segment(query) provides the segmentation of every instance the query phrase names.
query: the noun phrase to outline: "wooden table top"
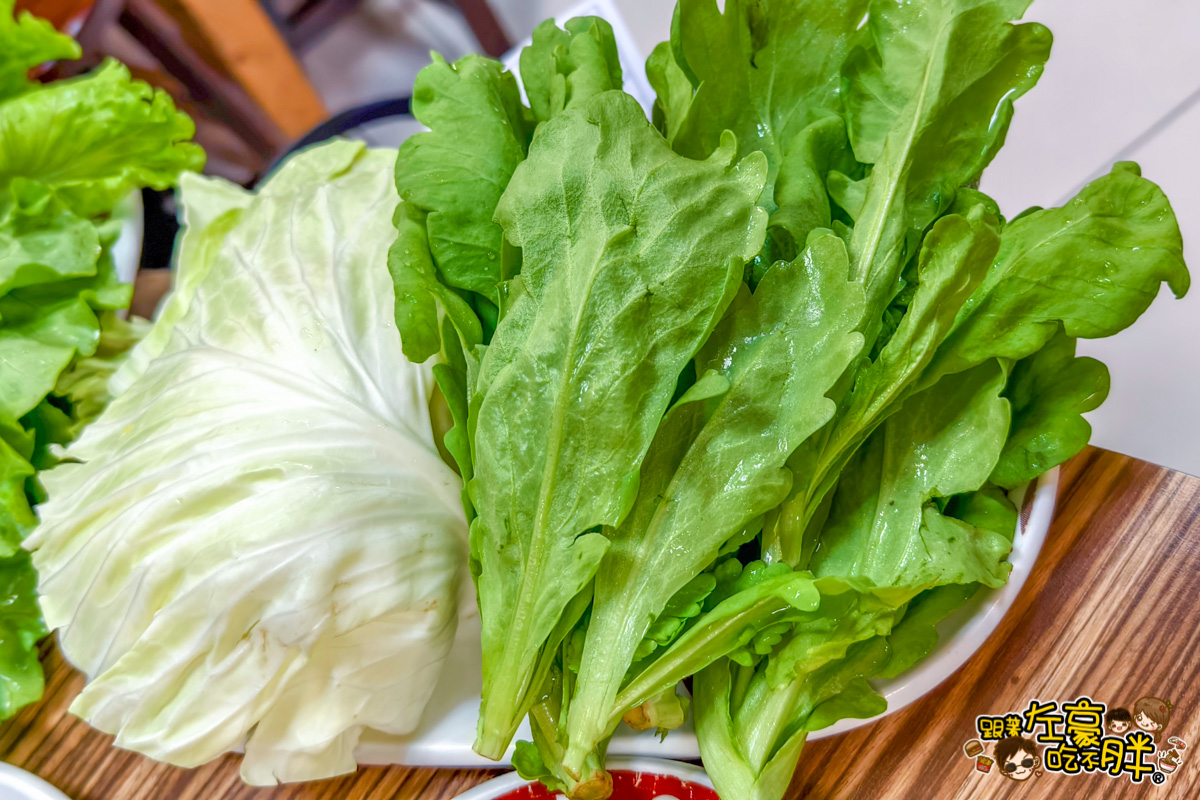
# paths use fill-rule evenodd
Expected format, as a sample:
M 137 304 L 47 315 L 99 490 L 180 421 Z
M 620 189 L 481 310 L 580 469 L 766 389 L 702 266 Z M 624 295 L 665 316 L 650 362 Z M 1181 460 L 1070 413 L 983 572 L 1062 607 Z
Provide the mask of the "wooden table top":
M 875 800 L 945 798 L 1200 798 L 1200 479 L 1092 448 L 1064 466 L 1056 517 L 1034 571 L 997 631 L 960 671 L 924 699 L 874 725 L 808 746 L 788 797 L 839 800 Z M 76 800 L 430 800 L 450 798 L 496 772 L 364 767 L 352 776 L 310 784 L 258 789 L 243 786 L 238 777 L 236 757 L 230 756 L 194 771 L 169 767 L 111 747 L 111 738 L 93 731 L 65 711 L 83 681 L 48 647 L 44 659 L 48 674 L 46 698 L 0 728 L 0 758 L 42 776 Z M 1129 705 L 1148 694 L 1172 701 L 1176 707 L 1163 735 L 1178 736 L 1191 745 L 1180 768 L 1160 786 L 1097 775 L 1042 774 L 1022 783 L 975 771 L 961 748 L 974 734 L 976 715 L 1000 715 L 1027 707 L 1030 699 L 1069 701 L 1083 694 L 1103 703 Z

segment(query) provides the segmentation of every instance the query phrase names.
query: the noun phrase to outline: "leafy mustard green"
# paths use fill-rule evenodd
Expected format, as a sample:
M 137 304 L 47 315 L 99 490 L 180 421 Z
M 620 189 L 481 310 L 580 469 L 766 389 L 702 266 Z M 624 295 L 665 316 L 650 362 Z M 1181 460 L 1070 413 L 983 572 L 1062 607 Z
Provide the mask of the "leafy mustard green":
M 418 80 L 418 114 L 431 129 L 401 151 L 395 175 L 403 198 L 392 260 L 401 333 L 422 338 L 455 422 L 444 442 L 462 476 L 483 635 L 483 692 L 476 750 L 499 759 L 523 716 L 531 722 L 532 741 L 516 744 L 517 770 L 576 800 L 600 800 L 612 790 L 604 763 L 609 738 L 620 724 L 668 731 L 692 713 L 705 767 L 725 800 L 776 800 L 785 792 L 809 732 L 887 709 L 871 681 L 900 675 L 934 650 L 938 624 L 976 594 L 1005 584 L 1018 517 L 1011 493 L 1080 451 L 1091 433 L 1083 415 L 1104 401 L 1109 381 L 1102 363 L 1075 356 L 1076 340 L 1112 335 L 1137 321 L 1165 284 L 1179 297 L 1190 287 L 1178 225 L 1165 195 L 1132 164 L 1120 163 L 1060 208 L 1033 209 L 1008 220 L 977 183 L 1005 139 L 1016 101 L 1036 84 L 1050 55 L 1051 33 L 1023 17 L 1028 0 L 678 0 L 669 40 L 652 51 L 646 72 L 658 95 L 649 121 L 621 88 L 611 31 L 594 18 L 542 24 L 519 60 L 529 108 L 522 107 L 514 79 L 474 56 L 451 67 L 437 59 Z M 434 215 L 461 208 L 457 231 L 487 231 L 487 252 L 461 260 L 439 243 Z M 420 91 L 456 81 L 487 83 L 474 94 Z M 691 704 L 676 689 L 688 675 L 694 680 Z

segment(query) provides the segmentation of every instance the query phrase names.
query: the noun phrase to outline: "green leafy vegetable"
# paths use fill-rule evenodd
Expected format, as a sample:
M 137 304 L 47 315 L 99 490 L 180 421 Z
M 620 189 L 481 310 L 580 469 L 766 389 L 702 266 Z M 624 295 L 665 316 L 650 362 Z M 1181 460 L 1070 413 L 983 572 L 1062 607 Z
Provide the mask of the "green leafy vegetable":
M 765 171 L 760 157 L 736 162 L 733 139 L 702 163 L 673 154 L 629 96 L 610 91 L 543 124 L 496 210 L 509 241 L 522 248 L 525 266 L 511 306 L 484 355 L 475 390 L 482 396 L 474 420 L 475 472 L 468 491 L 479 516 L 472 524 L 472 554 L 480 565 L 477 579 L 484 640 L 484 692 L 477 749 L 498 758 L 539 690 L 529 679 L 562 610 L 591 580 L 610 541 L 595 526 L 617 526 L 627 514 L 637 492 L 639 468 L 682 369 L 720 319 L 738 284 L 743 264 L 761 245 L 764 220 L 754 205 Z M 644 320 L 654 320 L 654 336 L 641 333 Z M 589 464 L 584 481 L 577 469 Z
M 521 73 L 534 117 L 540 122 L 547 121 L 566 109 L 583 107 L 592 97 L 607 91 L 622 89 L 622 78 L 616 44 L 611 27 L 606 21 L 592 16 L 570 19 L 562 30 L 551 20 L 546 20 L 535 29 L 531 45 L 522 51 L 520 62 Z
M 530 135 L 528 151 L 496 149 L 424 174 L 418 163 L 397 165 L 402 195 L 470 198 L 471 226 L 488 227 L 493 257 L 464 260 L 447 269 L 431 224 L 436 204 L 413 200 L 398 214 L 393 259 L 398 322 L 422 355 L 441 354 L 438 377 L 455 424 L 444 440 L 463 478 L 483 632 L 483 697 L 476 750 L 499 758 L 523 715 L 530 719 L 534 741 L 516 746 L 517 769 L 576 800 L 599 800 L 612 787 L 603 760 L 618 724 L 667 731 L 686 713 L 675 685 L 693 675 L 695 727 L 706 766 L 723 798 L 777 800 L 785 792 L 809 732 L 887 709 L 873 681 L 899 676 L 934 650 L 942 620 L 1008 578 L 1020 487 L 1081 450 L 1091 431 L 1082 416 L 1105 399 L 1108 378 L 1102 364 L 1075 356 L 1076 339 L 1111 335 L 1136 321 L 1165 283 L 1180 296 L 1189 286 L 1177 221 L 1160 189 L 1123 163 L 1060 209 L 1035 209 L 1010 219 L 976 186 L 1004 140 L 1016 101 L 1038 81 L 1049 54 L 1052 36 L 1037 23 L 1018 23 L 1030 0 L 678 0 L 669 40 L 653 50 L 646 71 L 658 95 L 649 122 L 622 92 L 612 31 L 594 18 L 540 26 L 520 60 L 529 106 L 441 101 L 428 141 L 477 153 L 490 134 L 467 141 L 481 114 Z M 484 188 L 467 171 L 487 167 L 495 178 Z
M 1108 370 L 1096 359 L 1075 357 L 1075 341 L 1060 332 L 1047 342 L 1044 347 L 1015 365 L 1005 392 L 1012 406 L 1013 421 L 1011 431 L 990 479 L 999 486 L 1013 488 L 1029 481 L 1063 462 L 1083 449 L 1090 437 L 1091 427 L 1081 414 L 1099 407 L 1107 395 L 1109 387 Z
M 1071 338 L 1098 338 L 1112 335 L 1133 323 L 1146 310 L 1165 281 L 1179 298 L 1190 288 L 1190 278 L 1182 257 L 1182 241 L 1174 213 L 1160 188 L 1142 177 L 1136 164 L 1118 163 L 1110 174 L 1095 180 L 1062 208 L 1038 210 L 1013 221 L 1005 229 L 996 261 L 983 282 L 962 309 L 930 372 L 934 377 L 961 370 L 992 357 L 1019 359 L 1037 352 L 1056 334 L 1060 324 Z
M 837 110 L 840 85 L 838 70 L 856 36 L 856 29 L 866 10 L 868 0 L 834 0 L 823 2 L 731 0 L 719 11 L 716 0 L 681 0 L 676 7 L 669 62 L 666 49 L 653 58 L 648 71 L 654 87 L 668 102 L 660 103 L 673 148 L 696 159 L 706 156 L 718 147 L 724 131 L 732 131 L 738 138 L 741 154 L 762 151 L 768 159 L 769 173 L 762 204 L 773 215 L 781 204 L 774 201 L 774 185 L 792 147 L 808 125 Z M 684 76 L 692 90 L 691 97 L 677 76 Z M 676 87 L 683 92 L 677 100 Z
M 0 565 L 5 587 L 4 647 L 0 655 L 0 719 L 41 695 L 41 676 L 34 643 L 46 632 L 35 599 L 36 580 L 27 557 L 12 554 L 38 521 L 32 506 L 44 497 L 36 473 L 57 461 L 50 448 L 72 440 L 109 398 L 105 382 L 131 341 L 118 342 L 116 311 L 128 307 L 131 287 L 119 284 L 110 252 L 121 228 L 121 203 L 131 192 L 147 186 L 165 190 L 183 171 L 201 167 L 204 153 L 189 141 L 194 130 L 191 120 L 176 110 L 169 96 L 131 78 L 127 69 L 111 60 L 82 77 L 42 85 L 28 77 L 32 68 L 49 61 L 79 58 L 80 46 L 26 11 L 14 17 L 14 0 L 0 0 Z
M 723 391 L 708 397 L 704 378 L 695 385 L 661 424 L 642 469 L 642 488 L 629 516 L 611 535 L 611 550 L 597 579 L 591 622 L 569 734 L 568 769 L 609 733 L 603 709 L 613 702 L 646 629 L 646 622 L 662 615 L 663 603 L 715 559 L 725 542 L 752 519 L 776 507 L 787 495 L 791 479 L 783 465 L 791 451 L 833 417 L 833 404 L 825 395 L 859 352 L 863 338 L 853 330 L 863 304 L 861 286 L 848 281 L 849 263 L 843 242 L 831 233 L 815 234 L 804 254 L 793 263 L 780 262 L 770 269 L 752 296 L 744 292 L 697 356 L 697 369 Z
M 1008 573 L 1004 559 L 1012 545 L 1003 535 L 977 529 L 942 514 L 930 501 L 979 488 L 986 481 L 1000 455 L 1009 426 L 1009 404 L 1001 395 L 1005 377 L 994 361 L 973 370 L 958 380 L 946 381 L 909 399 L 861 449 L 845 470 L 810 565 L 816 575 L 836 577 L 864 592 L 871 591 L 899 606 L 923 590 L 950 583 L 982 583 L 993 587 L 1002 585 Z
M 37 642 L 48 633 L 37 603 L 37 579 L 27 553 L 19 552 L 0 559 L 0 631 L 0 663 L 4 664 L 0 676 L 0 717 L 9 718 L 24 706 L 41 698 L 44 686 L 44 678 L 38 658 Z

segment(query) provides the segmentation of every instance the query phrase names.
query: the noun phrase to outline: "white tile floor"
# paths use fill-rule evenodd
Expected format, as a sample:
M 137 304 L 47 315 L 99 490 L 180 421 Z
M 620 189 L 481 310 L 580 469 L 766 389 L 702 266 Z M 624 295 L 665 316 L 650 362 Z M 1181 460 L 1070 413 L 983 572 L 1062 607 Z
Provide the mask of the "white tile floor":
M 1029 205 L 1057 205 L 1118 158 L 1140 161 L 1146 176 L 1160 183 L 1173 201 L 1186 240 L 1200 248 L 1200 51 L 1193 44 L 1200 27 L 1200 2 L 1192 0 L 1042 0 L 1034 4 L 1028 17 L 1047 24 L 1055 33 L 1054 53 L 1039 87 L 1021 101 L 1006 145 L 982 185 L 1011 215 Z M 1107 403 L 1091 416 L 1096 444 L 1200 476 L 1200 413 L 1194 400 L 1200 393 L 1200 288 L 1183 300 L 1175 301 L 1166 290 L 1134 328 L 1113 339 L 1082 343 L 1080 352 L 1105 360 L 1112 373 L 1113 390 Z M 332 110 L 408 92 L 431 47 L 453 58 L 472 49 L 470 33 L 452 13 L 425 0 L 369 0 L 357 17 L 333 30 L 304 60 Z M 674 0 L 615 0 L 644 56 L 667 34 Z M 525 37 L 540 18 L 560 14 L 578 0 L 492 0 L 514 42 Z M 378 139 L 398 141 L 413 129 L 402 125 L 371 132 Z

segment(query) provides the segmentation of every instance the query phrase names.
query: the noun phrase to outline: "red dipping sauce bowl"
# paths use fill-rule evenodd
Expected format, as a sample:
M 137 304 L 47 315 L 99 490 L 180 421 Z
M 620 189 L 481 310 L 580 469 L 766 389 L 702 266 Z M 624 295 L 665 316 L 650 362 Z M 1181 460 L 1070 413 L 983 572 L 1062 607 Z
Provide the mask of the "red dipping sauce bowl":
M 677 800 L 720 800 L 702 768 L 679 762 L 646 758 L 609 758 L 608 769 L 613 779 L 613 791 L 610 800 L 654 800 L 670 798 Z M 554 800 L 560 796 L 547 790 L 539 783 L 526 781 L 514 772 L 503 775 L 475 787 L 459 796 L 456 800 Z

